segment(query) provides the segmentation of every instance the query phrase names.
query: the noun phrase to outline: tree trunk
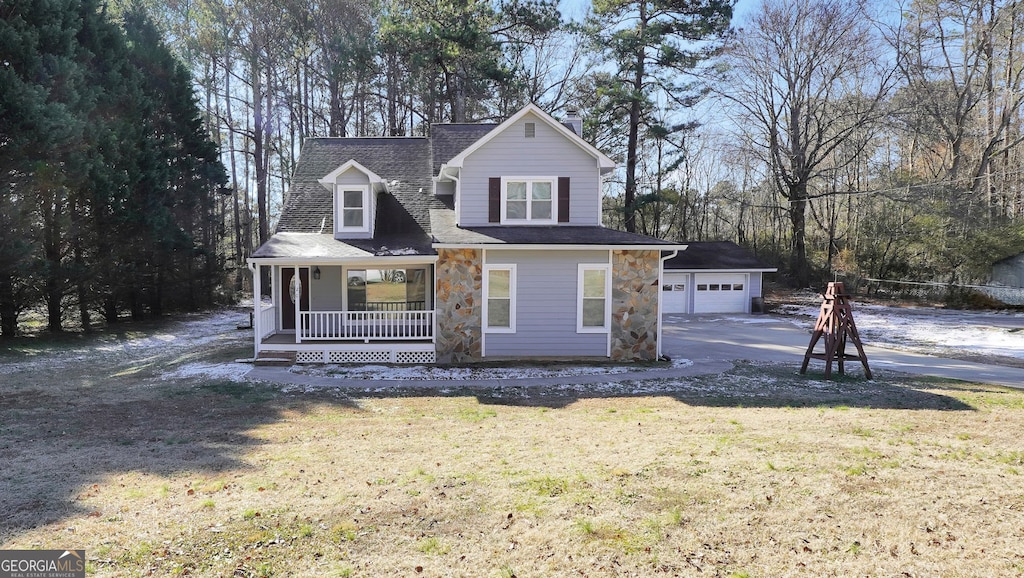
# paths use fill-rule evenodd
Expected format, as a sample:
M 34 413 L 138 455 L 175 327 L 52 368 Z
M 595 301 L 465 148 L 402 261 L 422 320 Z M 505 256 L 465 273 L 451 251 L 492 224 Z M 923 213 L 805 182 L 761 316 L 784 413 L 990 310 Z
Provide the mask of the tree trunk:
M 810 283 L 810 270 L 806 253 L 806 209 L 807 205 L 806 194 L 806 185 L 794 185 L 790 190 L 790 200 L 789 213 L 792 234 L 790 264 L 790 272 L 797 287 L 808 287 Z
M 132 287 L 129 291 L 129 307 L 131 319 L 134 321 L 138 321 L 144 319 L 144 309 L 143 300 L 139 293 L 139 288 L 137 283 L 133 283 Z
M 627 232 L 636 232 L 636 219 L 635 210 L 637 186 L 636 179 L 639 129 L 641 104 L 638 98 L 634 98 L 630 105 L 629 123 L 624 198 L 624 225 Z M 642 85 L 642 73 L 638 69 L 635 86 Z
M 246 255 L 243 251 L 243 231 L 240 218 L 239 197 L 239 183 L 235 150 L 235 135 L 232 108 L 232 98 L 230 66 L 230 52 L 226 54 L 225 73 L 225 103 L 227 119 L 229 161 L 230 165 L 232 189 L 234 247 L 235 291 L 240 291 L 244 288 L 245 270 L 243 263 Z
M 340 87 L 337 79 L 332 75 L 328 82 L 330 117 L 329 136 L 334 137 L 342 137 L 346 136 L 345 131 L 344 115 L 342 109 L 341 87 Z
M 44 230 L 44 258 L 46 266 L 44 289 L 48 323 L 48 331 L 59 332 L 63 331 L 62 322 L 62 312 L 63 284 L 61 278 L 61 261 L 60 240 L 61 234 L 59 221 L 62 208 L 58 206 L 58 194 L 49 190 L 48 196 L 44 201 L 43 214 Z
M 265 161 L 264 151 L 266 144 L 265 139 L 268 132 L 264 125 L 265 121 L 263 117 L 263 93 L 260 72 L 257 68 L 259 61 L 253 61 L 253 105 L 254 109 L 253 142 L 254 147 L 253 152 L 257 194 L 258 230 L 258 244 L 262 245 L 268 238 L 269 229 L 267 209 L 267 199 L 268 171 Z
M 0 336 L 10 339 L 17 335 L 18 321 L 18 309 L 17 300 L 14 292 L 13 279 L 8 276 L 0 276 Z
M 83 331 L 87 333 L 91 331 L 91 317 L 89 309 L 89 292 L 87 286 L 88 282 L 84 271 L 86 267 L 85 261 L 82 254 L 81 239 L 76 242 L 74 259 L 75 258 L 76 271 L 78 272 L 77 288 L 77 293 L 80 323 Z
M 385 96 L 386 101 L 387 115 L 388 136 L 400 136 L 404 133 L 402 126 L 398 119 L 398 103 L 401 96 L 399 95 L 397 75 L 397 56 L 390 52 L 387 56 L 386 79 L 387 92 Z
M 117 300 L 113 295 L 109 295 L 104 299 L 103 306 L 103 312 L 105 321 L 108 325 L 117 323 L 119 320 L 118 315 Z
M 624 200 L 625 221 L 624 225 L 627 232 L 636 232 L 635 205 L 637 188 L 636 179 L 639 132 L 641 116 L 642 94 L 644 84 L 646 57 L 646 49 L 641 45 L 635 54 L 634 71 L 634 76 L 629 86 L 633 91 L 631 98 L 629 113 L 629 130 L 628 134 Z M 639 36 L 643 37 L 647 27 L 647 2 L 639 2 Z

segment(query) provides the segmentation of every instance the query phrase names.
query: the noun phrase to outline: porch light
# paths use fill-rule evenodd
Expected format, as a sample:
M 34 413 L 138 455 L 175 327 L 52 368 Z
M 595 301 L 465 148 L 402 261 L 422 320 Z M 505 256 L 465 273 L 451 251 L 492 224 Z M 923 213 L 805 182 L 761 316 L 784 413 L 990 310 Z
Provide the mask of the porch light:
M 318 266 L 315 266 L 312 275 L 313 273 L 313 279 L 318 280 L 321 278 L 321 274 L 320 270 Z

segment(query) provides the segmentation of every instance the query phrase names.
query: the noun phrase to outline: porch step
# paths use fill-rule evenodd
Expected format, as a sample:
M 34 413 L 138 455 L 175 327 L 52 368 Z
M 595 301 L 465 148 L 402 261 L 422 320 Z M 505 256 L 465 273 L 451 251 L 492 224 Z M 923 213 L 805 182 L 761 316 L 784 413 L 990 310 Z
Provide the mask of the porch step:
M 295 364 L 296 360 L 296 356 L 295 352 L 274 351 L 275 352 L 263 352 L 259 357 L 254 360 L 254 365 L 259 366 L 289 366 Z

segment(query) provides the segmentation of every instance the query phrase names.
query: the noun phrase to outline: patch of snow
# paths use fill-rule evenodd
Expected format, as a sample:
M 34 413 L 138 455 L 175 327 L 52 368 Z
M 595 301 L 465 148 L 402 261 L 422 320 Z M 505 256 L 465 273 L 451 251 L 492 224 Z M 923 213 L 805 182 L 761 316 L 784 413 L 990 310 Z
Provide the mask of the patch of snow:
M 182 365 L 174 371 L 161 375 L 163 380 L 176 379 L 204 378 L 223 379 L 239 382 L 245 381 L 245 376 L 252 368 L 251 364 L 239 363 L 193 363 Z
M 383 245 L 380 250 L 376 252 L 376 256 L 403 256 L 416 255 L 420 252 L 414 249 L 409 247 L 397 249 L 390 249 Z
M 905 308 L 853 303 L 853 317 L 863 342 L 869 344 L 910 349 L 940 356 L 954 351 L 1024 359 L 1024 327 L 1020 322 L 1020 316 L 996 313 L 984 313 L 926 308 Z M 781 313 L 801 318 L 793 322 L 801 326 L 814 325 L 806 318 L 817 319 L 821 306 L 784 305 L 779 308 Z
M 407 366 L 362 365 L 358 366 L 335 365 L 324 365 L 320 366 L 293 366 L 289 371 L 312 376 L 357 380 L 448 381 L 475 380 L 507 380 L 572 377 L 586 375 L 607 375 L 624 374 L 639 371 L 667 370 L 667 367 L 594 366 L 588 365 L 549 367 L 532 366 L 518 367 L 436 367 L 415 365 Z M 694 363 L 690 359 L 673 360 L 672 368 L 688 367 Z
M 770 317 L 754 316 L 746 316 L 742 317 L 730 317 L 725 319 L 726 321 L 737 322 L 750 325 L 753 324 L 762 324 L 775 323 L 776 319 Z
M 47 348 L 44 353 L 23 355 L 15 361 L 0 363 L 0 374 L 67 367 L 87 361 L 94 362 L 106 359 L 121 360 L 138 355 L 150 355 L 194 348 L 241 339 L 252 340 L 252 333 L 238 330 L 239 324 L 248 323 L 248 312 L 235 309 L 227 309 L 211 313 L 181 315 L 174 321 L 161 322 L 158 326 L 147 324 L 125 324 L 117 329 L 122 329 L 124 333 L 102 333 L 93 338 L 86 339 L 84 344 L 74 344 L 67 348 Z

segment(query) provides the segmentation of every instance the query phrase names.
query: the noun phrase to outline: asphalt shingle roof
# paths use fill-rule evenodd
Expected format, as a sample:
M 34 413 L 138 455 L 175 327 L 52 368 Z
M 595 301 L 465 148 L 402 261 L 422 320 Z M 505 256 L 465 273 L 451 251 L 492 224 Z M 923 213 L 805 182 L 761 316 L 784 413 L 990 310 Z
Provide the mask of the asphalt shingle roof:
M 335 240 L 332 233 L 307 233 L 281 232 L 274 235 L 253 253 L 253 258 L 314 258 L 337 259 L 378 256 L 399 256 L 433 254 L 430 238 L 425 235 L 380 235 L 372 239 L 347 240 L 343 241 Z
M 433 162 L 433 175 L 438 174 L 442 164 L 450 160 L 498 126 L 497 124 L 438 124 L 431 127 L 431 139 Z
M 319 184 L 319 180 L 350 160 L 354 160 L 387 181 L 387 191 L 378 198 L 377 230 L 385 234 L 429 233 L 429 209 L 444 207 L 433 194 L 430 166 L 431 151 L 429 139 L 414 137 L 391 138 L 312 138 L 305 141 L 292 178 L 290 190 L 276 232 L 297 232 L 318 233 L 322 231 L 333 231 L 333 194 Z
M 492 131 L 498 124 L 444 124 L 432 126 L 431 137 L 396 137 L 310 138 L 305 141 L 291 180 L 291 185 L 275 235 L 252 255 L 257 258 L 343 258 L 389 255 L 435 254 L 431 242 L 451 244 L 620 245 L 678 245 L 674 243 L 596 226 L 494 226 L 463 228 L 457 226 L 454 210 L 433 194 L 433 178 L 443 164 Z M 386 191 L 378 194 L 374 239 L 334 239 L 333 193 L 318 182 L 352 159 L 386 182 Z
M 749 269 L 774 270 L 776 269 L 760 260 L 748 250 L 732 242 L 698 242 L 682 243 L 688 245 L 687 249 L 665 262 L 665 270 L 680 269 L 721 269 L 730 270 Z
M 562 225 L 542 226 L 500 226 L 458 227 L 456 223 L 455 212 L 447 209 L 431 211 L 432 230 L 434 239 L 441 244 L 465 245 L 488 244 L 556 245 L 560 244 L 573 245 L 666 245 L 668 250 L 673 245 L 681 244 L 599 226 L 566 226 Z

